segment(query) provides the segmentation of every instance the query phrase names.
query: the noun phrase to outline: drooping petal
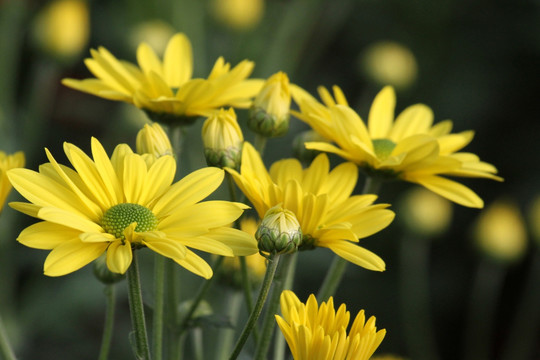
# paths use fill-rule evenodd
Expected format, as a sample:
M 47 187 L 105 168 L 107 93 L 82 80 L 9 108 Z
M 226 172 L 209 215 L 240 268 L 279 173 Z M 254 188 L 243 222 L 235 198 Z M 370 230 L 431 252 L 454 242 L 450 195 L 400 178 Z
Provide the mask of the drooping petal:
M 83 243 L 78 238 L 71 240 L 63 243 L 53 249 L 46 258 L 44 265 L 44 274 L 50 276 L 60 276 L 68 274 L 77 270 L 88 264 L 99 257 L 107 248 L 107 244 L 103 243 Z
M 257 243 L 254 236 L 242 231 L 233 228 L 223 227 L 213 229 L 208 233 L 203 236 L 206 237 L 211 238 L 224 244 L 232 250 L 234 256 L 247 256 L 252 255 L 258 252 Z
M 213 274 L 212 268 L 201 258 L 193 252 L 188 249 L 186 253 L 186 257 L 180 260 L 174 259 L 176 263 L 195 274 L 207 279 L 211 278 Z
M 351 242 L 337 240 L 339 241 L 328 241 L 320 242 L 318 246 L 330 248 L 335 253 L 346 260 L 369 270 L 378 271 L 385 271 L 385 263 L 381 258 L 372 252 Z
M 452 201 L 464 206 L 475 208 L 482 208 L 484 204 L 483 200 L 469 188 L 459 183 L 442 177 L 432 175 L 434 176 L 427 176 L 409 180 L 410 181 L 415 182 L 440 195 Z
M 115 273 L 124 274 L 128 269 L 131 264 L 133 257 L 130 241 L 126 241 L 123 243 L 120 241 L 115 241 L 111 243 L 107 249 L 106 263 L 110 271 Z

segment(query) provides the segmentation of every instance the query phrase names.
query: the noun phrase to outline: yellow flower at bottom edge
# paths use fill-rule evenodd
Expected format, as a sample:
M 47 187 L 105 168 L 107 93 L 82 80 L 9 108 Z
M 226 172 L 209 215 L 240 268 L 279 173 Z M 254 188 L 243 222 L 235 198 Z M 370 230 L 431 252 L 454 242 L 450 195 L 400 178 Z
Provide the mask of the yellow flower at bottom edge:
M 17 152 L 13 154 L 9 155 L 2 151 L 0 151 L 0 213 L 1 213 L 5 202 L 11 190 L 12 186 L 7 176 L 7 171 L 11 169 L 16 168 L 23 167 L 25 164 L 25 157 L 22 151 Z
M 281 294 L 280 300 L 282 316 L 276 315 L 276 320 L 289 346 L 294 360 L 368 360 L 376 350 L 386 335 L 386 329 L 378 330 L 375 325 L 376 319 L 372 316 L 366 321 L 363 309 L 358 313 L 348 333 L 347 329 L 350 321 L 350 314 L 346 309 L 345 303 L 341 305 L 336 312 L 334 307 L 333 298 L 329 298 L 328 302 L 322 302 L 319 307 L 315 297 L 312 293 L 304 305 L 292 291 L 286 290 Z
M 61 276 L 77 270 L 106 253 L 106 262 L 109 269 L 116 273 L 125 273 L 131 263 L 134 249 L 145 247 L 173 260 L 191 272 L 206 278 L 212 277 L 212 268 L 190 248 L 224 256 L 249 255 L 258 251 L 253 236 L 227 226 L 239 217 L 247 207 L 243 204 L 224 201 L 202 201 L 220 185 L 224 177 L 224 172 L 216 168 L 204 168 L 193 172 L 172 185 L 176 170 L 176 162 L 172 156 L 163 156 L 148 164 L 141 155 L 136 154 L 125 144 L 117 145 L 110 159 L 98 139 L 91 138 L 93 160 L 77 147 L 68 143 L 63 144 L 65 152 L 74 169 L 57 163 L 48 150 L 45 151 L 50 162 L 41 165 L 38 172 L 26 169 L 13 169 L 8 172 L 9 179 L 18 192 L 31 203 L 9 203 L 15 209 L 33 217 L 43 220 L 24 229 L 16 240 L 27 246 L 40 249 L 51 250 L 44 264 L 44 274 L 51 276 Z
M 393 88 L 388 86 L 382 89 L 374 100 L 369 113 L 367 127 L 357 113 L 349 107 L 346 98 L 339 87 L 334 86 L 334 97 L 323 87 L 318 88 L 323 104 L 298 87 L 293 89 L 293 96 L 300 107 L 300 112 L 293 113 L 307 123 L 324 137 L 334 142 L 336 145 L 323 142 L 306 142 L 306 148 L 333 153 L 357 164 L 369 175 L 391 179 L 396 178 L 418 184 L 452 201 L 464 206 L 482 208 L 484 204 L 481 198 L 469 188 L 445 177 L 476 177 L 502 181 L 500 177 L 496 176 L 497 170 L 493 165 L 481 161 L 477 155 L 459 151 L 471 141 L 474 135 L 474 131 L 464 131 L 460 133 L 451 133 L 452 123 L 449 119 L 432 126 L 434 114 L 430 108 L 422 104 L 411 105 L 401 112 L 394 121 L 394 112 L 396 97 Z
M 384 261 L 373 253 L 358 245 L 359 239 L 369 236 L 381 230 L 390 224 L 394 217 L 394 213 L 387 209 L 388 204 L 371 205 L 378 197 L 374 195 L 360 195 L 350 196 L 357 182 L 358 174 L 356 166 L 351 163 L 341 164 L 331 171 L 328 156 L 321 153 L 307 169 L 302 169 L 301 163 L 295 159 L 280 160 L 272 165 L 268 173 L 259 154 L 250 143 L 244 142 L 240 173 L 229 168 L 225 169 L 231 173 L 236 183 L 253 205 L 262 219 L 269 209 L 280 204 L 284 208 L 294 213 L 300 224 L 303 236 L 303 241 L 300 250 L 325 246 L 344 259 L 370 270 L 383 271 L 385 267 Z
M 106 49 L 102 47 L 91 51 L 92 58 L 86 58 L 85 65 L 97 77 L 83 80 L 63 79 L 62 83 L 69 87 L 107 99 L 128 102 L 146 111 L 154 121 L 165 123 L 189 123 L 199 116 L 209 116 L 214 110 L 224 106 L 247 108 L 251 103 L 251 98 L 257 94 L 263 85 L 263 79 L 247 79 L 254 68 L 254 62 L 244 60 L 233 68 L 220 57 L 216 62 L 207 79 L 199 78 L 192 78 L 193 62 L 191 43 L 184 34 L 178 33 L 171 37 L 161 61 L 148 44 L 142 43 L 137 50 L 138 65 L 125 61 L 120 61 Z

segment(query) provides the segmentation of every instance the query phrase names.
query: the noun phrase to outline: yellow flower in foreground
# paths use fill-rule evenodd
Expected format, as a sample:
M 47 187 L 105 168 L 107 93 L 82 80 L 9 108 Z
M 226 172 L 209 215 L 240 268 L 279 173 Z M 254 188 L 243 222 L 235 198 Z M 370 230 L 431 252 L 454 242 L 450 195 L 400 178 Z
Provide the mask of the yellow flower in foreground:
M 442 176 L 477 177 L 502 181 L 493 165 L 483 162 L 474 154 L 459 151 L 471 141 L 474 135 L 474 131 L 466 131 L 459 133 L 451 133 L 453 123 L 448 119 L 433 126 L 433 111 L 425 105 L 419 104 L 410 106 L 400 113 L 394 121 L 395 93 L 392 87 L 385 87 L 375 98 L 370 110 L 367 127 L 357 113 L 348 106 L 345 96 L 338 87 L 334 87 L 334 99 L 326 89 L 322 87 L 318 90 L 325 105 L 320 103 L 304 91 L 296 90 L 293 93 L 300 107 L 300 112 L 295 114 L 323 136 L 337 145 L 320 142 L 306 142 L 306 148 L 334 153 L 359 165 L 367 174 L 384 178 L 395 178 L 419 184 L 432 191 L 448 199 L 464 206 L 480 208 L 484 206 L 482 199 L 468 187 Z
M 27 246 L 51 251 L 44 264 L 45 275 L 56 276 L 68 274 L 86 265 L 105 253 L 107 265 L 112 272 L 125 273 L 132 261 L 132 250 L 142 247 L 146 247 L 173 260 L 195 274 L 208 278 L 212 276 L 210 265 L 188 248 L 226 256 L 254 254 L 257 250 L 254 238 L 245 233 L 227 226 L 241 215 L 246 206 L 242 204 L 224 201 L 201 201 L 214 191 L 222 182 L 225 172 L 216 168 L 203 168 L 188 175 L 172 185 L 176 170 L 176 162 L 172 156 L 163 156 L 148 165 L 143 156 L 136 154 L 125 144 L 118 145 L 110 159 L 97 139 L 92 138 L 92 159 L 74 145 L 65 142 L 64 150 L 74 169 L 58 164 L 47 149 L 46 153 L 50 162 L 40 166 L 39 172 L 23 169 L 9 170 L 8 176 L 13 185 L 30 203 L 9 203 L 13 208 L 33 217 L 43 220 L 22 230 L 17 240 Z
M 167 123 L 190 122 L 197 116 L 209 116 L 215 109 L 225 106 L 245 108 L 250 107 L 251 99 L 260 91 L 263 81 L 255 79 L 247 80 L 254 67 L 254 62 L 244 60 L 233 68 L 220 57 L 216 62 L 207 79 L 192 78 L 193 66 L 192 50 L 190 41 L 184 34 L 178 33 L 171 38 L 161 61 L 149 45 L 142 43 L 137 50 L 138 66 L 129 62 L 119 60 L 103 47 L 91 51 L 92 58 L 85 59 L 86 66 L 97 78 L 84 80 L 64 79 L 62 84 L 103 98 L 131 103 L 146 111 L 154 121 Z
M 366 323 L 364 309 L 358 313 L 348 333 L 347 329 L 350 321 L 350 314 L 343 303 L 336 312 L 334 307 L 333 298 L 329 298 L 328 302 L 322 302 L 319 308 L 315 296 L 311 293 L 306 304 L 302 303 L 292 291 L 286 290 L 281 294 L 280 300 L 282 316 L 276 315 L 277 322 L 289 346 L 294 360 L 368 360 L 378 347 L 386 335 L 386 329 L 378 330 L 375 325 L 376 319 L 372 315 Z
M 3 207 L 12 187 L 12 186 L 7 176 L 7 171 L 11 169 L 16 168 L 23 167 L 25 164 L 25 157 L 22 151 L 17 152 L 13 154 L 9 155 L 2 151 L 0 151 L 0 214 L 2 211 Z
M 331 171 L 328 157 L 324 154 L 319 155 L 307 169 L 303 169 L 299 161 L 295 159 L 286 159 L 274 163 L 268 173 L 259 154 L 247 141 L 244 146 L 240 173 L 229 168 L 225 169 L 231 173 L 236 183 L 253 205 L 262 219 L 270 208 L 279 205 L 295 214 L 303 234 L 303 241 L 300 250 L 322 247 L 328 248 L 341 257 L 353 263 L 371 270 L 383 271 L 385 267 L 384 261 L 373 253 L 357 245 L 360 239 L 376 233 L 390 224 L 394 217 L 394 213 L 387 209 L 387 204 L 371 205 L 378 198 L 374 195 L 351 195 L 357 182 L 358 172 L 355 165 L 351 163 L 341 164 Z

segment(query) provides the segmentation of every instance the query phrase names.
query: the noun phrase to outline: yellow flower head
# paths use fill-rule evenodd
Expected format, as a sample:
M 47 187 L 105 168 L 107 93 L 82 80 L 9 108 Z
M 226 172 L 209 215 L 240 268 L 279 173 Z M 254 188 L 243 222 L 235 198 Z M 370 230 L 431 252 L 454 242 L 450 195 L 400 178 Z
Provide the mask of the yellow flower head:
M 480 213 L 476 222 L 474 229 L 474 234 L 476 243 L 481 251 L 485 254 L 493 258 L 503 262 L 511 262 L 519 260 L 525 253 L 527 246 L 527 235 L 525 221 L 518 207 L 514 202 L 507 200 L 499 200 L 492 204 Z
M 276 315 L 276 320 L 289 346 L 294 360 L 310 360 L 314 359 L 337 360 L 368 360 L 378 347 L 386 335 L 386 329 L 378 330 L 375 325 L 376 319 L 372 316 L 366 321 L 363 309 L 358 313 L 348 333 L 347 329 L 350 321 L 350 313 L 346 309 L 346 305 L 342 304 L 336 312 L 332 297 L 326 302 L 322 302 L 319 307 L 315 297 L 312 293 L 304 305 L 292 291 L 286 290 L 281 295 L 280 301 L 283 317 Z
M 22 151 L 17 152 L 13 154 L 9 155 L 2 151 L 0 151 L 0 213 L 1 213 L 12 186 L 7 176 L 7 171 L 11 169 L 16 168 L 23 167 L 25 164 L 25 157 Z
M 237 121 L 237 118 L 233 108 L 228 109 L 230 110 L 221 109 L 213 114 L 205 120 L 202 129 L 202 138 L 204 146 L 205 157 L 208 165 L 210 166 L 238 168 L 240 163 L 242 147 L 244 141 L 242 131 Z
M 56 0 L 49 3 L 38 15 L 34 24 L 34 36 L 39 46 L 45 51 L 61 59 L 69 59 L 79 55 L 88 42 L 90 29 L 89 20 L 89 11 L 87 2 L 83 0 Z
M 295 159 L 280 160 L 272 165 L 268 173 L 259 154 L 247 141 L 244 145 L 240 172 L 227 168 L 226 170 L 231 173 L 236 183 L 253 205 L 261 220 L 269 209 L 279 204 L 284 208 L 294 213 L 300 224 L 303 235 L 303 243 L 299 250 L 326 247 L 345 259 L 367 269 L 381 271 L 385 268 L 384 261 L 373 253 L 357 245 L 360 239 L 376 233 L 390 224 L 394 217 L 394 213 L 387 209 L 387 204 L 371 205 L 377 199 L 375 195 L 351 195 L 357 182 L 358 172 L 355 165 L 351 163 L 341 164 L 331 171 L 328 157 L 324 154 L 319 155 L 307 169 L 303 169 L 299 161 Z
M 479 177 L 502 181 L 493 165 L 483 162 L 474 154 L 459 151 L 471 141 L 474 134 L 472 130 L 459 133 L 451 133 L 452 123 L 449 119 L 433 125 L 433 114 L 430 108 L 422 104 L 411 105 L 401 112 L 394 121 L 394 111 L 396 99 L 393 87 L 384 87 L 375 98 L 370 110 L 367 127 L 364 122 L 354 110 L 350 108 L 344 95 L 338 87 L 334 87 L 334 98 L 323 86 L 318 89 L 324 105 L 304 91 L 295 89 L 294 96 L 300 107 L 300 112 L 295 114 L 323 136 L 335 143 L 335 145 L 321 142 L 306 142 L 306 148 L 334 153 L 357 164 L 369 175 L 383 178 L 395 178 L 419 184 L 448 199 L 464 206 L 480 208 L 484 206 L 482 199 L 468 187 L 442 176 Z
M 92 159 L 76 146 L 65 142 L 64 150 L 73 168 L 58 164 L 49 151 L 45 151 L 50 162 L 41 165 L 38 172 L 25 169 L 12 169 L 7 175 L 14 186 L 30 203 L 9 203 L 13 208 L 42 221 L 28 227 L 21 232 L 17 240 L 27 246 L 40 249 L 51 250 L 44 264 L 45 275 L 58 276 L 73 272 L 93 261 L 105 252 L 107 266 L 112 272 L 125 273 L 131 263 L 134 249 L 146 247 L 173 260 L 191 272 L 209 279 L 213 275 L 210 266 L 189 248 L 225 256 L 248 255 L 258 251 L 253 237 L 244 232 L 228 227 L 247 208 L 243 204 L 224 201 L 202 201 L 220 185 L 225 173 L 218 168 L 205 168 L 195 171 L 173 184 L 177 164 L 172 156 L 166 155 L 157 159 L 149 165 L 141 155 L 135 153 L 125 144 L 117 145 L 110 159 L 98 139 L 92 138 Z
M 166 123 L 191 123 L 198 116 L 209 116 L 214 110 L 224 106 L 247 108 L 251 103 L 251 98 L 255 96 L 261 88 L 263 80 L 246 80 L 253 70 L 253 62 L 245 60 L 233 68 L 220 57 L 216 62 L 207 79 L 192 78 L 193 66 L 192 50 L 190 41 L 183 33 L 177 33 L 170 40 L 161 61 L 149 45 L 142 43 L 137 50 L 138 66 L 126 61 L 120 61 L 103 47 L 91 51 L 92 58 L 86 59 L 85 64 L 97 78 L 81 80 L 63 79 L 63 85 L 107 99 L 128 102 L 146 111 L 154 121 Z
M 267 137 L 274 137 L 284 135 L 288 130 L 289 124 L 291 97 L 291 92 L 289 80 L 286 74 L 281 71 L 269 77 L 263 87 L 254 100 L 250 110 L 248 125 L 250 129 L 257 133 Z
M 138 154 L 149 154 L 156 158 L 167 155 L 173 155 L 173 150 L 168 136 L 161 126 L 157 123 L 145 124 L 143 128 L 138 132 L 136 140 L 136 150 Z

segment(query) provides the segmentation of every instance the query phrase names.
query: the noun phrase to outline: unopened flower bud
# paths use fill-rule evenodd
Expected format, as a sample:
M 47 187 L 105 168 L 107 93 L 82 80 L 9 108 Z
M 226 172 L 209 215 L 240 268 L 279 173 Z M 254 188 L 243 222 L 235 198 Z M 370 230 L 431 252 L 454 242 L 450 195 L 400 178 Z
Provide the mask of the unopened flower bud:
M 117 282 L 122 281 L 127 275 L 118 273 L 110 271 L 106 263 L 106 255 L 102 255 L 93 262 L 93 272 L 98 280 L 105 284 L 113 284 Z
M 243 135 L 233 108 L 228 109 L 230 110 L 221 109 L 210 116 L 204 123 L 202 129 L 202 136 L 204 147 L 204 154 L 208 165 L 222 168 L 227 167 L 238 169 L 241 162 L 241 155 L 243 143 Z
M 278 72 L 270 77 L 254 100 L 249 112 L 248 127 L 253 131 L 266 137 L 275 137 L 283 135 L 288 131 L 289 125 L 291 96 L 289 80 L 286 74 L 282 72 Z
M 299 223 L 295 215 L 292 211 L 282 208 L 281 205 L 277 205 L 267 211 L 263 219 L 256 232 L 255 237 L 257 239 L 259 251 L 272 254 L 284 254 L 296 252 L 302 241 L 302 231 Z
M 167 135 L 161 126 L 157 123 L 152 123 L 151 125 L 147 124 L 138 132 L 136 140 L 136 149 L 138 154 L 151 154 L 158 158 L 159 157 L 167 155 L 173 155 L 173 151 L 171 143 Z

